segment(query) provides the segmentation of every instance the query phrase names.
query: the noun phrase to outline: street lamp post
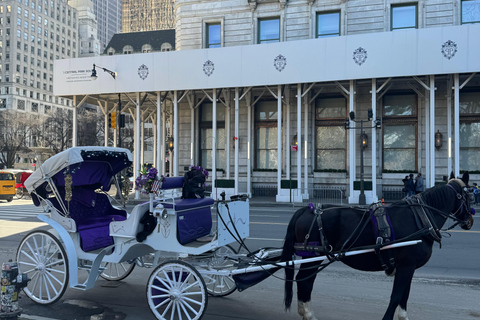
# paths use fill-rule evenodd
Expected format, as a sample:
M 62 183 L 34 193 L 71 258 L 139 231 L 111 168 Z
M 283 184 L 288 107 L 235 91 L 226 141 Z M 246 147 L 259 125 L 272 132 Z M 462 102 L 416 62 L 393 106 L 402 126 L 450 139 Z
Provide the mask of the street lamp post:
M 345 130 L 354 129 L 359 129 L 361 134 L 360 135 L 360 186 L 359 205 L 365 205 L 366 203 L 365 189 L 364 172 L 364 151 L 368 145 L 368 137 L 364 130 L 363 122 L 369 122 L 373 119 L 373 114 L 372 109 L 368 109 L 368 120 L 355 120 L 355 112 L 351 111 L 349 115 L 350 119 L 348 118 L 345 119 Z M 376 118 L 375 122 L 375 126 L 366 128 L 377 128 L 377 129 L 381 127 L 381 120 Z M 360 123 L 360 127 L 350 127 L 350 120 L 357 123 Z

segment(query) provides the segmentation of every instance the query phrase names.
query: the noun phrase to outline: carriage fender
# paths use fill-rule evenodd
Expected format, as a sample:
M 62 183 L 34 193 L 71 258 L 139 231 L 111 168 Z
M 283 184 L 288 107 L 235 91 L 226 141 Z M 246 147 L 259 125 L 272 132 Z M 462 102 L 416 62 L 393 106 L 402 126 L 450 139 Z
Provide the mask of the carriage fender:
M 59 223 L 48 217 L 40 214 L 36 217 L 40 220 L 50 225 L 55 231 L 61 239 L 60 239 L 63 243 L 68 259 L 69 277 L 68 282 L 69 280 L 69 286 L 72 287 L 78 285 L 78 276 L 77 259 L 77 255 L 73 241 L 69 234 Z

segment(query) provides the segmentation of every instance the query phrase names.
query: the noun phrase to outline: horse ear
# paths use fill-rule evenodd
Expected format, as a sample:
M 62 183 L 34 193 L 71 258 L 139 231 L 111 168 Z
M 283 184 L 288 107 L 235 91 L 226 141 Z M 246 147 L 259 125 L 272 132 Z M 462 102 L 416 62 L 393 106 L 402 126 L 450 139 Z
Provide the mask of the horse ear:
M 465 184 L 466 185 L 468 186 L 469 178 L 469 172 L 467 171 L 465 171 L 461 179 Z
M 453 170 L 450 175 L 449 180 L 454 179 L 455 179 L 455 176 Z

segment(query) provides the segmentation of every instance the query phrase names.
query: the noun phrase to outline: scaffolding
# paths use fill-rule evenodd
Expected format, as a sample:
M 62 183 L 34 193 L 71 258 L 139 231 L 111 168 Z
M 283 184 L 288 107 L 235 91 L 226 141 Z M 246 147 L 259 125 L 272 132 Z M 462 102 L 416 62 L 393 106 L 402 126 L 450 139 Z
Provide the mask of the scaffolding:
M 124 33 L 159 30 L 174 29 L 175 20 L 174 5 L 174 0 L 123 0 L 122 31 Z

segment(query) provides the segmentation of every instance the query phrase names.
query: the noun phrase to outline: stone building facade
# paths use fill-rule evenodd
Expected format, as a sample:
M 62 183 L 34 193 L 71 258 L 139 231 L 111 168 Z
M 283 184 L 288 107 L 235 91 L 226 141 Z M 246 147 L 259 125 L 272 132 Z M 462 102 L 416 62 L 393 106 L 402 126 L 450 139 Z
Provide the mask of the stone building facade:
M 181 50 L 252 45 L 262 45 L 269 42 L 288 42 L 295 47 L 295 41 L 327 37 L 354 37 L 360 34 L 370 34 L 372 38 L 383 32 L 396 32 L 400 38 L 404 29 L 440 28 L 480 22 L 480 1 L 440 0 L 414 1 L 307 1 L 241 1 L 201 1 L 179 0 L 176 4 L 176 49 Z M 403 178 L 410 173 L 427 175 L 427 186 L 433 186 L 456 169 L 474 172 L 473 179 L 479 179 L 480 161 L 475 154 L 480 146 L 479 135 L 473 132 L 479 128 L 480 98 L 480 77 L 474 73 L 460 74 L 457 81 L 463 86 L 460 92 L 460 160 L 455 164 L 452 154 L 454 86 L 455 78 L 454 74 L 437 76 L 433 80 L 428 74 L 421 77 L 388 77 L 376 80 L 377 96 L 375 115 L 382 123 L 381 129 L 364 129 L 368 144 L 364 152 L 364 178 L 367 182 L 366 189 L 374 191 L 369 200 L 381 198 L 398 198 Z M 309 190 L 335 185 L 345 192 L 350 201 L 355 201 L 351 191 L 357 190 L 362 169 L 360 165 L 361 147 L 357 145 L 352 152 L 350 144 L 361 139 L 360 130 L 345 130 L 344 119 L 348 117 L 350 104 L 354 105 L 357 119 L 368 120 L 368 109 L 372 108 L 372 79 L 346 79 L 342 81 L 315 83 L 309 94 L 312 99 L 304 109 L 310 116 L 307 126 L 308 138 L 311 142 L 307 169 Z M 296 86 L 284 85 L 283 90 L 283 144 L 282 179 L 297 178 L 296 154 L 288 151 L 296 140 L 296 109 L 290 106 L 296 103 Z M 259 120 L 261 111 L 253 111 L 251 133 L 254 138 L 252 149 L 254 157 L 252 164 L 252 186 L 278 182 L 274 173 L 275 161 L 268 163 L 267 156 L 260 153 L 275 153 L 274 149 L 264 148 L 266 131 L 260 128 L 271 123 Z M 189 142 L 190 113 L 188 105 L 180 104 L 180 145 Z M 232 160 L 234 151 L 228 142 L 219 147 L 220 169 L 227 171 L 233 170 L 232 164 L 228 165 L 224 162 Z M 440 139 L 434 153 L 426 151 L 434 145 L 429 126 L 430 99 L 434 99 L 434 131 Z M 240 136 L 247 136 L 247 108 L 240 104 Z M 276 99 L 267 92 L 260 99 L 258 109 L 267 108 Z M 247 176 L 247 152 L 240 152 L 240 176 Z M 264 88 L 259 87 L 251 89 L 253 101 L 262 95 Z M 247 150 L 247 139 L 240 139 L 240 150 Z M 376 177 L 376 186 L 369 186 L 373 173 Z M 234 118 L 227 110 L 218 116 Z M 355 175 L 353 188 L 349 187 L 352 171 Z M 186 152 L 180 155 L 187 162 L 190 155 Z M 198 116 L 200 124 L 203 110 L 200 106 Z M 234 136 L 233 128 L 220 129 L 230 131 L 230 137 Z M 291 122 L 291 130 L 286 132 L 287 121 Z M 233 104 L 231 92 L 225 98 Z M 376 150 L 372 153 L 372 133 Z M 433 97 L 430 92 L 430 85 L 435 87 Z M 196 160 L 202 164 L 206 161 L 200 157 Z M 400 61 L 397 63 L 415 63 L 415 61 Z M 351 89 L 355 91 L 351 97 L 347 92 Z M 365 122 L 364 126 L 375 126 L 370 122 Z M 351 121 L 351 127 L 360 125 Z M 202 154 L 202 142 L 198 142 Z

